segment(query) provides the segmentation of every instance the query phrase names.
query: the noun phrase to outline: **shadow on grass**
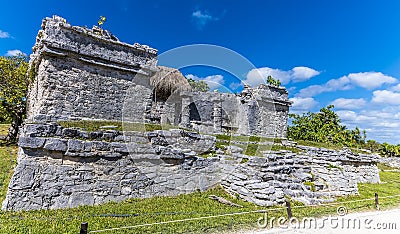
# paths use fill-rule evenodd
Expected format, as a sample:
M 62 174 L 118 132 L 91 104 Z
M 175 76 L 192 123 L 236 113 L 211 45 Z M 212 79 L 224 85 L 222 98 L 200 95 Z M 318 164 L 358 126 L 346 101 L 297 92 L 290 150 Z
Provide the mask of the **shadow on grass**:
M 17 146 L 17 142 L 12 142 L 6 141 L 2 139 L 0 139 L 0 147 L 6 147 L 13 146 Z

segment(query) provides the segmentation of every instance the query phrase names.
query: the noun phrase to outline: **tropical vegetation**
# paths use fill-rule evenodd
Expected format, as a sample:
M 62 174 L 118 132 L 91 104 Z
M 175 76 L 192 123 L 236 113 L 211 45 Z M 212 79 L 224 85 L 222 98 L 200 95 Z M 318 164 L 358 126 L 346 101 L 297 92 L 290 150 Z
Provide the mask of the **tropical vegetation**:
M 392 145 L 388 143 L 382 143 L 372 140 L 365 141 L 367 137 L 365 129 L 361 131 L 357 126 L 355 129 L 349 129 L 344 125 L 341 124 L 341 120 L 336 112 L 333 111 L 334 105 L 330 105 L 326 107 L 323 107 L 319 112 L 315 113 L 308 112 L 301 115 L 295 114 L 289 114 L 291 124 L 288 127 L 288 137 L 294 140 L 318 143 L 326 143 L 329 145 L 340 147 L 348 147 L 368 150 L 372 152 L 381 154 L 383 156 L 400 156 L 400 145 Z
M 12 142 L 16 141 L 18 133 L 18 126 L 21 125 L 25 115 L 26 109 L 26 99 L 29 82 L 29 76 L 27 75 L 28 65 L 26 61 L 26 57 L 22 55 L 7 57 L 0 57 L 0 122 L 11 122 L 11 126 L 6 139 Z
M 191 78 L 188 78 L 188 81 L 190 85 L 195 91 L 206 92 L 210 90 L 210 88 L 208 84 L 204 81 L 200 80 L 195 80 Z

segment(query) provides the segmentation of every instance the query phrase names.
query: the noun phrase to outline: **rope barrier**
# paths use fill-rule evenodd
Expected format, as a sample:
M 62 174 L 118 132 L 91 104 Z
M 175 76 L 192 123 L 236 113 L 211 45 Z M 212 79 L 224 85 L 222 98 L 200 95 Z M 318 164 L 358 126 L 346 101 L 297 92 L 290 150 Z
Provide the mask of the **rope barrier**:
M 133 228 L 150 226 L 162 224 L 176 223 L 179 222 L 191 221 L 207 219 L 222 217 L 238 215 L 256 213 L 264 213 L 268 211 L 279 210 L 285 209 L 283 206 L 282 208 L 278 208 L 263 210 L 250 211 L 242 212 L 238 212 L 225 214 L 209 216 L 206 216 L 194 218 L 190 218 L 177 220 L 173 220 L 160 222 L 146 224 L 142 224 L 131 226 L 127 226 L 116 228 L 110 228 L 106 229 L 89 231 L 89 233 L 97 233 L 102 232 L 119 230 L 124 229 L 128 229 Z
M 217 215 L 199 217 L 176 220 L 165 221 L 146 224 L 141 224 L 130 226 L 125 226 L 116 228 L 112 228 L 97 230 L 89 231 L 89 233 L 97 233 L 111 231 L 134 228 L 151 226 L 155 225 L 159 225 L 173 223 L 189 221 L 201 220 L 206 219 L 216 218 L 229 216 L 256 213 L 264 213 L 270 211 L 279 210 L 283 210 L 287 208 L 283 207 L 281 208 L 277 208 L 262 210 L 250 211 L 230 213 Z M 339 202 L 329 203 L 317 205 L 309 205 L 295 206 L 291 207 L 292 209 L 297 208 L 316 207 L 331 206 L 345 204 L 354 203 L 358 202 L 365 201 L 375 200 L 375 198 L 364 198 L 366 199 L 362 199 L 351 201 Z M 385 199 L 389 198 L 400 197 L 400 194 L 398 195 L 387 196 L 383 197 L 379 197 L 379 199 Z
M 82 216 L 75 216 L 60 218 L 33 217 L 11 216 L 10 218 L 20 219 L 21 220 L 25 219 L 46 220 L 61 220 L 82 219 L 90 217 L 96 217 L 125 218 L 143 216 L 167 215 L 179 215 L 208 214 L 216 214 L 212 212 L 155 212 L 153 213 L 134 213 L 116 214 L 112 213 L 96 214 L 90 214 Z M 368 201 L 375 200 L 375 198 L 367 198 L 363 199 L 355 200 L 351 201 L 337 202 L 326 203 L 315 205 L 317 204 L 292 206 L 291 209 L 300 208 L 319 207 L 332 206 L 344 204 L 355 203 L 364 201 Z M 225 213 L 214 215 L 212 216 L 222 217 L 220 216 L 233 214 L 237 215 L 239 214 L 256 213 L 261 213 L 269 211 L 278 210 L 282 210 L 286 208 L 284 207 L 280 208 L 276 208 L 263 210 L 249 211 L 229 213 Z M 400 197 L 400 193 L 399 195 L 393 195 L 389 196 L 379 197 L 380 200 L 390 198 Z M 208 215 L 204 217 L 209 217 Z

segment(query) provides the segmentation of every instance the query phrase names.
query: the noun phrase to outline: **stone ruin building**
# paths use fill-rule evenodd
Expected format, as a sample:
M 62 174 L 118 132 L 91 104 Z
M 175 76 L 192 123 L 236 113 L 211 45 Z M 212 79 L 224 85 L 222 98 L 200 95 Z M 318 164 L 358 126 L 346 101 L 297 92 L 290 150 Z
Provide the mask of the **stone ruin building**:
M 241 148 L 231 145 L 222 150 L 216 148 L 216 133 L 223 133 L 285 138 L 289 104 L 287 91 L 283 88 L 264 85 L 254 88 L 247 87 L 238 95 L 226 93 L 193 91 L 184 77 L 177 69 L 157 66 L 157 50 L 137 43 L 132 45 L 121 42 L 108 31 L 96 27 L 89 29 L 70 25 L 61 17 L 55 16 L 43 20 L 31 57 L 30 64 L 34 78 L 29 90 L 27 115 L 19 140 L 18 164 L 8 187 L 7 197 L 2 206 L 3 210 L 51 209 L 91 205 L 137 197 L 166 196 L 205 190 L 219 184 L 227 191 L 257 205 L 268 206 L 282 203 L 286 195 L 309 205 L 331 200 L 338 195 L 357 194 L 357 182 L 380 182 L 375 157 L 354 154 L 348 151 L 338 151 L 298 146 L 302 153 L 293 153 L 289 151 L 268 151 L 261 157 L 244 155 Z M 153 123 L 177 126 L 175 129 L 147 131 L 125 130 L 121 131 L 104 127 L 94 131 L 62 126 L 60 121 L 81 121 L 107 120 L 128 123 Z M 205 153 L 214 152 L 210 157 L 201 157 Z
M 286 137 L 287 116 L 290 104 L 287 91 L 281 87 L 261 85 L 255 89 L 247 88 L 238 95 L 226 93 L 198 92 L 193 92 L 185 77 L 176 69 L 161 66 L 157 66 L 157 50 L 136 43 L 132 45 L 120 42 L 117 38 L 108 32 L 97 27 L 93 30 L 69 25 L 61 18 L 44 20 L 31 56 L 31 66 L 35 67 L 36 79 L 29 93 L 28 118 L 35 120 L 75 120 L 84 118 L 108 120 L 157 123 L 174 125 L 209 133 L 231 132 L 282 138 Z

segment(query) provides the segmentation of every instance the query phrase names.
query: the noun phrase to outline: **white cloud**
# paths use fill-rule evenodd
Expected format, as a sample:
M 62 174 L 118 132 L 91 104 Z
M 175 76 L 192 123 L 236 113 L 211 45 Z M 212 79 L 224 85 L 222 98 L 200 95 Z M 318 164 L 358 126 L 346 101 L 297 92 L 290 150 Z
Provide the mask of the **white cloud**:
M 324 85 L 312 85 L 305 88 L 301 89 L 297 95 L 301 97 L 312 97 L 323 92 L 330 91 L 329 89 L 330 89 L 327 85 L 323 86 Z
M 271 75 L 274 79 L 278 79 L 283 85 L 287 84 L 292 81 L 295 82 L 299 82 L 307 80 L 321 73 L 320 72 L 308 67 L 295 67 L 288 71 L 266 67 L 254 69 L 248 72 L 246 79 L 244 82 L 254 87 L 260 85 L 258 84 L 266 83 L 266 78 Z
M 308 80 L 309 79 L 320 74 L 320 72 L 313 69 L 306 67 L 302 67 L 302 66 L 300 67 L 295 67 L 292 69 L 292 73 L 293 81 L 295 82 Z
M 199 29 L 201 30 L 207 23 L 211 21 L 215 21 L 219 20 L 218 18 L 214 17 L 206 12 L 202 12 L 201 10 L 197 10 L 192 13 L 192 17 L 195 21 L 198 28 Z
M 214 90 L 222 86 L 223 86 L 224 82 L 225 82 L 222 75 L 212 75 L 205 77 L 199 77 L 195 75 L 192 74 L 188 74 L 187 76 L 186 74 L 186 78 L 190 78 L 194 80 L 201 80 L 206 82 L 210 88 L 210 90 Z
M 353 111 L 347 110 L 338 110 L 340 111 L 336 111 L 336 112 L 339 116 L 342 121 L 348 121 L 352 122 L 356 121 L 357 117 L 357 113 Z
M 10 36 L 8 32 L 3 32 L 5 31 L 0 30 L 0 38 L 10 38 Z
M 364 72 L 360 73 L 352 73 L 348 75 L 349 79 L 355 84 L 358 86 L 362 87 L 369 90 L 380 87 L 384 84 L 392 84 L 397 83 L 397 79 L 394 78 L 383 74 L 380 72 Z
M 380 72 L 364 72 L 360 73 L 350 73 L 349 75 L 336 79 L 331 79 L 326 83 L 322 85 L 313 85 L 303 89 L 298 92 L 297 96 L 304 97 L 312 97 L 318 94 L 325 92 L 329 92 L 339 90 L 348 90 L 353 88 L 356 86 L 371 90 L 372 89 L 377 88 L 385 84 L 393 84 L 398 82 L 398 80 L 392 77 L 385 75 Z
M 294 97 L 289 99 L 292 103 L 293 101 L 291 108 L 290 107 L 291 112 L 305 112 L 309 111 L 319 103 L 313 99 L 309 97 L 307 98 Z
M 282 84 L 288 84 L 290 80 L 290 76 L 289 72 L 280 70 L 281 69 L 274 69 L 267 67 L 262 67 L 264 68 L 252 69 L 252 70 L 248 72 L 246 81 L 245 82 L 254 87 L 259 85 L 260 84 L 265 83 L 266 79 L 269 75 L 276 79 L 279 79 Z
M 359 112 L 348 110 L 342 110 L 336 111 L 342 121 L 348 128 L 352 129 L 357 126 L 361 129 L 365 129 L 367 131 L 367 135 L 368 139 L 372 139 L 376 140 L 380 142 L 388 142 L 392 144 L 396 144 L 400 143 L 400 136 L 398 133 L 400 129 L 400 106 L 394 106 L 396 107 L 391 106 L 391 108 L 379 106 L 376 106 L 371 108 L 366 109 Z
M 399 105 L 400 103 L 400 93 L 394 92 L 387 90 L 376 90 L 378 91 L 374 91 L 373 94 L 372 102 L 376 103 L 380 103 L 392 105 Z
M 397 92 L 400 92 L 400 84 L 397 85 L 392 87 L 389 89 L 389 90 Z
M 332 104 L 336 107 L 334 108 L 343 109 L 359 109 L 366 105 L 366 103 L 365 99 L 362 98 L 358 99 L 351 99 L 339 98 L 330 103 Z
M 26 55 L 26 54 L 19 50 L 8 50 L 6 54 L 4 55 L 7 56 L 16 56 L 20 54 L 24 55 L 25 57 Z

